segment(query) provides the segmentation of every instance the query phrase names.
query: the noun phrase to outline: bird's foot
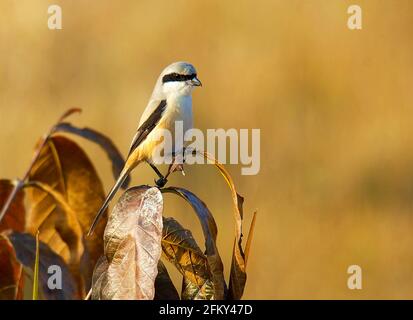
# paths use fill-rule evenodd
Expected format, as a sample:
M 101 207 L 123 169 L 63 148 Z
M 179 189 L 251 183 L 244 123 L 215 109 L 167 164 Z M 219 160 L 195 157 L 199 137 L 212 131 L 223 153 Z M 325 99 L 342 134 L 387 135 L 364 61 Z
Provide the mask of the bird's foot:
M 180 172 L 185 176 L 185 173 L 183 163 L 175 162 L 174 163 L 170 165 L 167 176 L 177 171 Z
M 155 182 L 158 187 L 159 188 L 163 188 L 166 184 L 168 180 L 167 179 L 163 177 L 164 178 L 160 178 L 157 180 L 155 180 Z

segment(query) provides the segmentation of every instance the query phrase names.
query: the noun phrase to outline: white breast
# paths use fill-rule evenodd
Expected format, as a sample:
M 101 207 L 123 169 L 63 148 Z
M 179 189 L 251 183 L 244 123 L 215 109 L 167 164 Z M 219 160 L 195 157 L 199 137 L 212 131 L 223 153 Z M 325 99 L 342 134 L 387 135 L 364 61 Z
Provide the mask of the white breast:
M 165 114 L 167 118 L 169 118 L 172 123 L 172 126 L 175 121 L 182 121 L 183 125 L 184 133 L 193 127 L 192 104 L 192 95 L 181 95 L 176 97 L 172 96 L 167 101 L 167 106 Z
M 175 126 L 177 121 L 181 121 L 183 128 L 183 134 L 193 127 L 192 104 L 192 97 L 189 95 L 180 95 L 176 96 L 172 95 L 167 100 L 167 105 L 161 120 L 152 132 L 148 135 L 147 139 L 143 142 L 139 148 L 145 158 L 153 162 L 157 162 L 152 156 L 152 151 L 158 143 L 161 136 L 159 128 L 160 129 L 168 130 L 171 134 L 172 140 L 172 151 L 176 153 L 180 152 L 181 146 L 175 144 Z
M 183 128 L 183 135 L 187 131 L 193 127 L 192 104 L 192 97 L 189 95 L 181 95 L 179 96 L 173 96 L 167 99 L 167 106 L 164 115 L 165 122 L 163 127 L 171 131 L 172 136 L 175 141 L 175 127 L 177 121 L 181 121 Z M 177 149 L 173 151 L 178 151 Z

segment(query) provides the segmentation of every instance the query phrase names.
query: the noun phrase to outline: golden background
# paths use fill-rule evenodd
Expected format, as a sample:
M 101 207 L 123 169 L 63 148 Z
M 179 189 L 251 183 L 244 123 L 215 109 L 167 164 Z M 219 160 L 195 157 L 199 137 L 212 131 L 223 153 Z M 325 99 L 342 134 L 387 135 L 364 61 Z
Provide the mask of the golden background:
M 248 269 L 248 279 L 244 298 L 411 298 L 413 293 L 413 43 L 413 1 L 356 1 L 363 9 L 363 31 L 352 31 L 347 28 L 347 7 L 355 1 L 183 1 L 111 1 L 105 0 L 83 1 L 1 0 L 0 5 L 0 178 L 20 177 L 29 164 L 36 141 L 68 107 L 82 107 L 83 113 L 70 119 L 77 125 L 92 127 L 110 136 L 125 155 L 158 75 L 165 66 L 174 61 L 187 60 L 195 65 L 204 86 L 194 93 L 194 124 L 203 130 L 210 128 L 261 128 L 261 172 L 255 176 L 241 176 L 239 165 L 228 165 L 240 193 L 245 196 L 245 235 L 254 209 L 259 211 Z M 228 274 L 233 238 L 233 224 L 230 193 L 218 173 L 210 165 L 186 167 L 186 177 L 176 174 L 170 180 L 170 184 L 188 187 L 206 202 L 215 216 L 219 228 L 218 243 Z M 193 229 L 199 243 L 203 244 L 200 226 L 189 206 L 172 196 L 167 196 L 165 213 L 176 217 L 184 225 Z M 104 153 L 93 144 L 77 139 L 96 165 L 108 191 L 113 181 L 109 164 Z M 48 30 L 47 25 L 47 6 L 58 3 L 63 9 L 63 30 Z M 347 267 L 353 264 L 361 265 L 363 272 L 363 290 L 347 289 Z M 142 166 L 133 173 L 133 184 L 152 183 L 155 176 L 147 166 Z M 177 285 L 178 274 L 170 267 Z

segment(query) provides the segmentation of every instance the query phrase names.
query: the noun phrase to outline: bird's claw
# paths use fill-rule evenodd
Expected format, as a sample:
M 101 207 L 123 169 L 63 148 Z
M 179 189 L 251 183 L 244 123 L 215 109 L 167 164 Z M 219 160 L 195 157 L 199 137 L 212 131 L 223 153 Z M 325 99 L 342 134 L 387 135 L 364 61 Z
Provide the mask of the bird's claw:
M 160 178 L 157 180 L 155 180 L 155 184 L 160 188 L 163 188 L 166 184 L 168 180 L 165 178 Z

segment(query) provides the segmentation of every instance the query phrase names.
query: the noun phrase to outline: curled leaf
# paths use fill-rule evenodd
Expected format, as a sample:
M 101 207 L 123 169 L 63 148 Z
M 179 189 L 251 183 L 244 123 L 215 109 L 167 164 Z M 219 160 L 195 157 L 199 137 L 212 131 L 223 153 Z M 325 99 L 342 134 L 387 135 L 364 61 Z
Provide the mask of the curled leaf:
M 251 246 L 253 236 L 256 220 L 257 212 L 254 212 L 248 235 L 245 247 L 245 265 L 247 265 L 248 257 L 249 259 L 249 254 Z
M 110 216 L 105 230 L 104 239 L 105 256 L 101 259 L 95 269 L 92 287 L 92 298 L 109 299 L 153 299 L 155 295 L 155 281 L 158 270 L 158 262 L 161 254 L 162 220 L 163 200 L 158 188 L 142 186 L 129 189 L 123 194 L 114 208 Z
M 162 188 L 162 192 L 169 193 L 173 193 L 178 195 L 187 201 L 193 208 L 201 224 L 205 240 L 206 253 L 210 270 L 211 270 L 213 278 L 212 278 L 214 286 L 214 299 L 220 300 L 225 298 L 226 286 L 223 271 L 223 264 L 216 245 L 217 231 L 217 227 L 214 219 L 206 204 L 194 194 L 186 189 L 175 187 Z
M 39 260 L 39 287 L 47 300 L 70 300 L 76 298 L 76 289 L 74 285 L 74 280 L 66 264 L 61 257 L 54 252 L 43 242 L 39 242 L 39 256 L 41 257 Z M 19 263 L 33 270 L 33 266 L 35 265 L 36 253 L 36 239 L 31 235 L 26 233 L 13 232 L 4 234 L 12 245 Z M 48 283 L 52 276 L 51 267 L 55 270 L 59 270 L 55 273 L 61 283 L 61 289 L 50 288 Z
M 29 184 L 36 185 L 36 188 L 30 188 L 26 193 L 30 205 L 27 216 L 27 231 L 34 235 L 39 228 L 40 232 L 40 240 L 47 244 L 69 264 L 71 270 L 77 270 L 81 275 L 82 283 L 78 283 L 82 295 L 85 287 L 90 286 L 93 267 L 103 251 L 103 242 L 102 238 L 106 217 L 99 224 L 93 236 L 83 240 L 83 235 L 89 227 L 96 213 L 102 204 L 105 196 L 102 184 L 90 160 L 81 148 L 74 142 L 64 137 L 54 136 L 47 140 L 29 174 Z
M 195 299 L 210 300 L 215 298 L 214 286 L 211 272 L 209 268 L 207 257 L 203 254 L 189 230 L 185 229 L 173 218 L 165 218 L 162 239 L 162 248 L 165 258 L 176 266 L 176 267 L 184 277 L 185 285 L 182 292 L 182 299 Z
M 60 123 L 70 116 L 75 113 L 81 113 L 82 111 L 82 109 L 78 108 L 71 108 L 69 109 L 62 114 L 60 118 L 59 118 L 57 123 L 59 124 Z
M 218 162 L 213 156 L 206 152 L 196 152 L 202 155 L 209 162 L 214 164 L 226 181 L 231 191 L 233 201 L 235 225 L 235 240 L 231 265 L 231 267 L 228 294 L 227 298 L 231 300 L 240 300 L 243 294 L 246 282 L 246 264 L 244 251 L 242 245 L 242 236 L 243 204 L 244 198 L 237 193 L 234 183 L 230 175 L 223 165 Z
M 55 132 L 64 132 L 74 134 L 84 138 L 97 144 L 104 150 L 110 160 L 112 164 L 112 171 L 115 181 L 118 178 L 124 166 L 125 162 L 121 154 L 111 139 L 99 132 L 90 128 L 79 128 L 69 123 L 65 122 L 63 123 L 59 123 L 55 128 Z M 128 177 L 123 184 L 122 188 L 126 189 L 130 182 L 130 177 Z

